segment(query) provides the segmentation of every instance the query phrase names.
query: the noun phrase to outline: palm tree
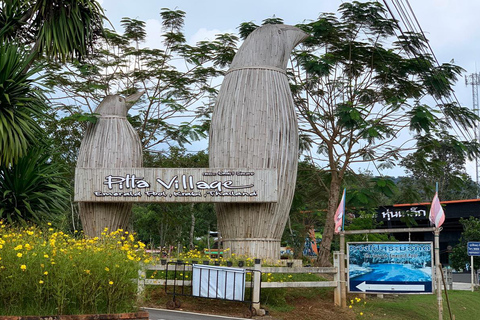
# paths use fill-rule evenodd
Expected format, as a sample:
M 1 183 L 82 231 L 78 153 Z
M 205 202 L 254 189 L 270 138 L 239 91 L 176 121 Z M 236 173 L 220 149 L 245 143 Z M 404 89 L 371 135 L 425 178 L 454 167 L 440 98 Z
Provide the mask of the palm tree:
M 5 218 L 10 221 L 39 221 L 51 214 L 58 214 L 65 211 L 68 200 L 64 182 L 61 178 L 61 168 L 52 160 L 46 135 L 39 124 L 44 118 L 48 107 L 46 98 L 39 87 L 43 62 L 50 60 L 62 62 L 69 60 L 82 59 L 91 52 L 97 36 L 103 32 L 103 22 L 105 18 L 101 7 L 96 0 L 1 0 L 0 5 L 0 195 L 0 220 Z
M 95 39 L 103 32 L 103 21 L 106 17 L 97 1 L 93 0 L 5 0 L 0 3 L 0 38 L 3 42 L 8 41 L 17 41 L 29 46 L 34 54 L 42 55 L 49 59 L 59 60 L 64 62 L 69 59 L 81 59 L 92 51 Z
M 103 32 L 103 11 L 96 0 L 2 0 L 0 4 L 0 165 L 7 164 L 14 164 L 21 156 L 25 154 L 28 147 L 41 135 L 38 123 L 46 108 L 45 98 L 35 85 L 39 82 L 34 77 L 41 70 L 41 66 L 34 66 L 34 63 L 42 58 L 61 61 L 81 59 L 91 51 L 97 35 Z

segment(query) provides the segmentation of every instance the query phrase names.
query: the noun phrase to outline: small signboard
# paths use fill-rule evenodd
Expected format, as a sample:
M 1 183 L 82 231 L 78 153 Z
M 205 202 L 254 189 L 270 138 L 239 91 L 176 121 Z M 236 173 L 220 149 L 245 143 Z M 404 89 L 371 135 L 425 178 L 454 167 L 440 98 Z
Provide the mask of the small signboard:
M 467 250 L 468 256 L 480 256 L 480 242 L 468 242 L 467 245 Z
M 355 293 L 404 294 L 433 293 L 432 242 L 362 242 L 360 243 L 347 243 L 348 277 L 348 292 Z

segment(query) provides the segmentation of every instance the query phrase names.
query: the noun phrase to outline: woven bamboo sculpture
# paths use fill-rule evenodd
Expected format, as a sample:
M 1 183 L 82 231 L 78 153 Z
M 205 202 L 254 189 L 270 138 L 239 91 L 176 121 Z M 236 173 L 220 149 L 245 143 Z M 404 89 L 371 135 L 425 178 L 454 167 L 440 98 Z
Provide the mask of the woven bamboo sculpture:
M 143 163 L 141 142 L 135 129 L 131 126 L 126 117 L 131 102 L 136 101 L 142 93 L 125 98 L 115 95 L 107 96 L 94 111 L 100 115 L 95 124 L 89 124 L 80 147 L 77 163 L 77 167 L 88 168 L 109 168 L 142 167 Z M 132 203 L 101 203 L 79 202 L 79 212 L 85 234 L 90 237 L 100 236 L 104 229 L 108 228 L 109 232 L 120 228 L 127 229 L 131 215 Z
M 210 168 L 277 168 L 278 203 L 244 204 L 215 204 L 219 230 L 222 234 L 224 248 L 230 248 L 232 253 L 266 259 L 278 259 L 280 255 L 280 241 L 288 216 L 295 188 L 298 154 L 298 128 L 293 101 L 286 73 L 286 67 L 291 52 L 295 46 L 308 36 L 302 31 L 295 27 L 283 25 L 264 25 L 250 34 L 238 51 L 225 77 L 213 112 L 209 140 Z

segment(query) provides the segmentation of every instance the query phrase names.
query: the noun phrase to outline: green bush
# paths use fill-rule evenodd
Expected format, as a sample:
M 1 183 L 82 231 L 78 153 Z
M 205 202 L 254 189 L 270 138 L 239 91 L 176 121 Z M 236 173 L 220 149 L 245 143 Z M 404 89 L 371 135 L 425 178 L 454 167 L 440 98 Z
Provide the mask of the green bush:
M 35 227 L 19 229 L 8 228 L 0 222 L 0 315 L 44 315 L 110 313 L 130 312 L 135 310 L 137 283 L 131 280 L 138 278 L 140 263 L 150 263 L 149 258 L 144 254 L 143 243 L 135 241 L 134 236 L 121 230 L 110 233 L 103 233 L 101 238 L 85 239 L 82 235 L 77 238 L 50 229 L 43 231 Z

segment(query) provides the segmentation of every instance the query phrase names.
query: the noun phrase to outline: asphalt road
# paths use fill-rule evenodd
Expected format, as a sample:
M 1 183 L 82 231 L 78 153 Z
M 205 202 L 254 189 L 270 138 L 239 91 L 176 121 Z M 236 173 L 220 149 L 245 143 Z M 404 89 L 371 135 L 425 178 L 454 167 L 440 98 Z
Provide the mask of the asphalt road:
M 238 318 L 221 316 L 200 314 L 188 312 L 179 311 L 175 310 L 155 309 L 151 308 L 141 308 L 149 312 L 149 319 L 152 320 L 245 320 L 245 318 Z

